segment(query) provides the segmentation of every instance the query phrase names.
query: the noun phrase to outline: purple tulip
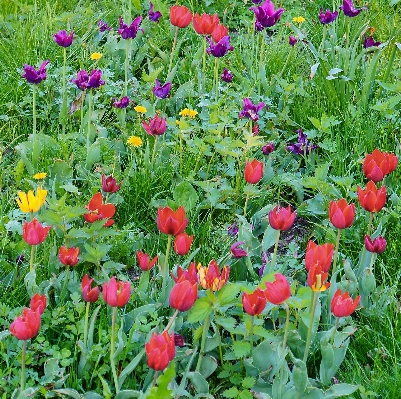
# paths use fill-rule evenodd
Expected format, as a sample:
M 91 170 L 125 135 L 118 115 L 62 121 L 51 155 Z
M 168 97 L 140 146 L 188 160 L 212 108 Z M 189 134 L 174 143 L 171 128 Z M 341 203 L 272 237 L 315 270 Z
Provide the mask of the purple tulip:
M 97 88 L 105 84 L 104 80 L 101 79 L 102 75 L 102 71 L 98 69 L 94 69 L 91 73 L 89 77 L 88 86 L 86 87 L 94 89 Z
M 366 48 L 372 47 L 376 47 L 381 45 L 381 42 L 375 42 L 372 35 L 371 35 L 367 38 L 365 33 L 364 38 L 363 47 Z
M 326 9 L 326 12 L 323 12 L 323 9 L 321 9 L 319 15 L 319 19 L 322 24 L 328 24 L 332 22 L 337 18 L 338 14 L 338 11 L 332 12 L 328 9 Z
M 126 39 L 135 38 L 140 29 L 143 33 L 143 29 L 138 27 L 142 21 L 142 16 L 139 16 L 133 20 L 130 26 L 124 23 L 124 22 L 121 16 L 119 18 L 120 27 L 117 32 L 121 35 L 122 39 Z
M 232 244 L 230 248 L 230 251 L 233 257 L 234 258 L 238 259 L 244 257 L 246 257 L 248 254 L 246 250 L 239 248 L 238 247 L 246 243 L 244 242 L 237 242 L 233 244 Z
M 219 58 L 224 56 L 229 50 L 232 51 L 235 49 L 230 45 L 230 36 L 224 36 L 220 41 L 215 44 L 214 45 L 212 41 L 208 36 L 207 39 L 209 42 L 209 48 L 205 51 L 209 54 L 211 54 L 215 57 Z
M 166 124 L 166 118 L 160 118 L 157 114 L 156 116 L 149 120 L 148 122 L 144 121 L 142 123 L 143 128 L 145 129 L 146 133 L 152 136 L 157 136 L 162 135 L 165 133 L 167 125 Z
M 113 99 L 114 101 L 112 105 L 113 107 L 121 109 L 126 108 L 129 106 L 130 102 L 130 100 L 128 96 L 123 96 L 121 100 Z
M 78 88 L 83 91 L 87 89 L 88 86 L 89 76 L 86 70 L 80 70 L 77 75 L 77 79 L 75 79 L 69 80 L 74 83 L 75 83 Z
M 287 150 L 295 154 L 300 155 L 308 154 L 311 151 L 319 147 L 316 145 L 309 144 L 306 133 L 304 135 L 302 128 L 295 131 L 298 135 L 298 142 L 290 144 L 287 145 Z
M 351 17 L 355 17 L 363 10 L 367 10 L 367 7 L 363 7 L 359 9 L 357 9 L 355 8 L 353 3 L 352 0 L 343 0 L 343 4 L 340 7 L 340 8 L 344 13 L 346 16 Z
M 242 110 L 239 114 L 239 118 L 245 118 L 243 117 L 249 118 L 253 121 L 257 121 L 259 118 L 258 114 L 260 110 L 264 108 L 266 104 L 262 102 L 258 104 L 253 104 L 250 98 L 244 98 L 243 103 L 243 108 Z
M 170 97 L 170 94 L 172 83 L 170 82 L 165 83 L 162 87 L 160 83 L 160 82 L 157 78 L 156 81 L 155 85 L 152 89 L 152 91 L 156 97 L 163 99 Z
M 289 43 L 291 46 L 295 46 L 295 45 L 297 42 L 297 38 L 293 36 L 289 36 Z
M 227 231 L 228 235 L 232 237 L 236 237 L 238 235 L 239 229 L 238 225 L 234 222 L 233 224 L 229 226 Z
M 252 3 L 256 4 L 260 4 L 263 0 L 252 0 Z
M 285 9 L 281 8 L 274 10 L 274 5 L 271 0 L 265 0 L 261 6 L 253 7 L 249 7 L 255 14 L 256 20 L 255 24 L 255 28 L 257 31 L 261 31 L 265 28 L 274 26 L 278 21 Z
M 101 20 L 99 20 L 97 24 L 98 26 L 98 28 L 100 32 L 103 32 L 108 31 L 113 29 L 110 27 L 109 26 L 105 21 Z
M 46 67 L 50 62 L 50 60 L 45 60 L 47 61 L 43 61 L 38 70 L 37 70 L 32 66 L 25 64 L 24 64 L 23 68 L 24 72 L 21 76 L 26 79 L 29 83 L 35 84 L 39 84 L 42 81 L 46 79 Z
M 162 15 L 160 11 L 152 11 L 154 10 L 154 6 L 152 2 L 150 2 L 150 5 L 148 13 L 149 20 L 154 22 L 158 23 L 160 18 L 162 17 Z
M 223 72 L 220 77 L 221 77 L 221 80 L 228 83 L 231 83 L 233 79 L 233 76 L 231 72 L 226 68 L 224 68 Z
M 264 155 L 268 155 L 274 151 L 275 149 L 275 147 L 274 143 L 267 143 L 266 145 L 262 147 L 262 152 Z
M 56 33 L 53 37 L 54 41 L 60 46 L 65 48 L 71 46 L 72 42 L 73 42 L 74 32 L 72 32 L 68 35 L 66 31 L 64 30 L 60 30 L 60 31 Z

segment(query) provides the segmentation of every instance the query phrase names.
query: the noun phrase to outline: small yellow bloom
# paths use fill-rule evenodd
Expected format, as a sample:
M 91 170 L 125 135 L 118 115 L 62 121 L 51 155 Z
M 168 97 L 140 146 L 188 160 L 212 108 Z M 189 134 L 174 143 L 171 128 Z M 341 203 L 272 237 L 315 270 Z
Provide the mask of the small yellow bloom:
M 94 61 L 96 61 L 103 57 L 102 53 L 98 52 L 94 52 L 96 53 L 92 53 L 90 56 L 90 59 Z
M 294 17 L 293 20 L 293 22 L 297 23 L 301 23 L 305 22 L 305 18 L 301 16 L 297 16 L 299 17 Z
M 47 175 L 48 174 L 44 172 L 41 172 L 37 173 L 32 177 L 37 180 L 41 180 L 45 178 Z
M 188 116 L 192 118 L 196 116 L 199 113 L 195 110 L 189 109 L 190 108 L 186 108 L 181 111 L 180 111 L 179 115 L 182 116 Z
M 44 203 L 48 191 L 37 187 L 36 197 L 31 190 L 27 193 L 23 192 L 18 192 L 19 198 L 15 198 L 17 203 L 22 212 L 37 212 Z
M 137 136 L 132 136 L 128 138 L 127 143 L 129 145 L 136 148 L 142 146 L 143 142 L 141 138 Z
M 138 105 L 135 108 L 134 106 L 134 110 L 139 113 L 143 114 L 147 112 L 147 110 L 144 106 Z

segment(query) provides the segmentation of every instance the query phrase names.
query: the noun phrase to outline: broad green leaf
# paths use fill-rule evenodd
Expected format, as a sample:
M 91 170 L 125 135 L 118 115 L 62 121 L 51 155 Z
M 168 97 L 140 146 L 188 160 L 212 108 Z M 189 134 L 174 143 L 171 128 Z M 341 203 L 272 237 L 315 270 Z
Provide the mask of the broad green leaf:
M 190 372 L 186 374 L 188 378 L 192 383 L 197 393 L 208 393 L 209 391 L 209 385 L 205 378 L 198 372 Z
M 222 394 L 225 398 L 237 398 L 239 391 L 237 387 L 232 387 L 229 389 L 225 390 Z
M 138 398 L 141 396 L 142 392 L 134 390 L 121 390 L 115 397 L 115 399 L 125 399 Z
M 250 377 L 248 376 L 243 379 L 241 384 L 243 388 L 249 389 L 253 387 L 255 384 L 256 383 L 256 379 L 254 377 Z
M 217 301 L 218 305 L 222 306 L 230 304 L 238 295 L 240 291 L 241 287 L 240 284 L 232 283 L 228 283 L 219 291 L 217 297 Z
M 232 346 L 233 352 L 234 350 L 235 355 L 238 359 L 242 358 L 246 356 L 250 353 L 251 349 L 250 343 L 248 342 L 240 341 L 236 341 Z
M 331 386 L 325 393 L 325 399 L 331 399 L 338 398 L 349 395 L 355 392 L 358 388 L 358 386 L 344 383 L 339 383 L 341 384 L 336 384 Z
M 184 180 L 176 186 L 173 192 L 173 197 L 176 203 L 183 206 L 187 212 L 191 211 L 196 205 L 198 201 L 198 195 L 196 191 L 193 187 L 189 182 Z
M 137 366 L 142 359 L 145 353 L 145 349 L 142 349 L 138 354 L 123 370 L 120 375 L 119 380 L 119 387 L 121 388 L 124 382 L 127 377 Z
M 210 301 L 207 297 L 202 297 L 204 298 L 198 298 L 195 303 L 193 307 L 190 310 L 188 316 L 188 322 L 191 323 L 195 323 L 204 321 L 208 315 L 212 312 L 212 305 Z

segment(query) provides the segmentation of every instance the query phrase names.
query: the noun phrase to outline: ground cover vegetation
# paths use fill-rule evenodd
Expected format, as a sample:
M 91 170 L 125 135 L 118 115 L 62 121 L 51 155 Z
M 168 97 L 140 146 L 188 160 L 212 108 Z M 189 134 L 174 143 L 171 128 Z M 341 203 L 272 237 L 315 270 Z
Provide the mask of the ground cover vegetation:
M 172 2 L 162 1 L 0 1 L 0 194 L 0 287 L 0 395 L 4 398 L 230 398 L 293 399 L 398 397 L 400 388 L 400 191 L 399 176 L 401 79 L 401 14 L 398 0 L 312 2 L 294 1 Z

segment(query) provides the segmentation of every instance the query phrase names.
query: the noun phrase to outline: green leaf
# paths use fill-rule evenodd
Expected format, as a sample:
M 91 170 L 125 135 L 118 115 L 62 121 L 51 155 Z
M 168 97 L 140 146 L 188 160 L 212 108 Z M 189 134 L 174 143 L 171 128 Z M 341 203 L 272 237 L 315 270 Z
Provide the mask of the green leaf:
M 96 309 L 94 311 L 90 320 L 88 333 L 87 344 L 87 349 L 90 351 L 92 347 L 93 343 L 93 339 L 95 323 L 99 310 L 100 312 L 101 305 L 98 305 Z
M 295 389 L 298 396 L 305 392 L 307 384 L 308 384 L 308 376 L 306 366 L 304 362 L 298 359 L 294 358 L 293 357 L 293 361 L 294 365 L 292 371 L 292 377 Z
M 238 399 L 250 399 L 254 398 L 254 397 L 250 391 L 244 390 L 240 392 L 238 396 Z
M 12 334 L 11 333 L 9 330 L 3 330 L 5 331 L 1 331 L 0 334 L 0 341 L 6 337 Z
M 270 339 L 267 339 L 261 343 L 254 348 L 253 353 L 253 365 L 258 368 L 260 372 L 266 372 L 270 370 L 269 375 L 275 375 L 276 371 L 278 367 L 279 359 L 279 355 L 277 351 L 277 344 L 273 344 Z
M 54 392 L 63 395 L 68 395 L 68 397 L 70 397 L 74 399 L 81 399 L 83 398 L 76 390 L 68 388 L 63 388 L 65 389 L 56 389 L 51 392 Z
M 192 383 L 197 393 L 201 394 L 202 393 L 208 394 L 209 390 L 209 385 L 205 378 L 198 372 L 189 372 L 187 375 L 188 378 Z
M 205 355 L 202 359 L 200 368 L 199 372 L 204 378 L 208 378 L 216 369 L 218 365 L 217 361 L 214 357 L 209 355 Z
M 198 298 L 195 303 L 194 305 L 189 312 L 188 317 L 188 322 L 191 323 L 195 323 L 200 322 L 205 320 L 208 315 L 212 312 L 212 304 L 211 304 L 209 299 L 205 297 L 201 298 Z
M 235 355 L 238 359 L 242 358 L 246 356 L 250 353 L 251 349 L 250 343 L 241 341 L 236 341 L 232 346 L 233 352 L 234 350 Z
M 219 325 L 221 326 L 228 331 L 233 332 L 237 323 L 237 320 L 234 318 L 230 316 L 224 316 L 216 315 L 214 318 L 214 322 Z
M 231 389 L 226 390 L 223 392 L 223 396 L 226 398 L 235 398 L 237 397 L 239 392 L 238 388 L 234 387 L 229 388 Z
M 253 377 L 248 377 L 250 376 L 246 377 L 242 380 L 242 384 L 243 388 L 249 389 L 253 387 L 255 385 L 256 381 L 257 380 Z
M 141 396 L 142 392 L 134 390 L 122 390 L 124 391 L 120 391 L 115 397 L 115 399 L 126 399 L 137 398 Z
M 194 188 L 189 182 L 184 180 L 176 186 L 173 192 L 173 197 L 175 201 L 178 205 L 182 205 L 188 212 L 194 208 L 198 201 L 198 194 Z
M 349 395 L 355 392 L 358 388 L 358 386 L 344 383 L 339 383 L 341 384 L 336 384 L 331 386 L 325 393 L 325 399 L 329 399 L 341 397 L 345 395 Z
M 120 375 L 119 380 L 119 387 L 121 388 L 124 382 L 127 377 L 137 366 L 142 359 L 145 353 L 145 349 L 142 349 L 138 354 L 123 370 Z
M 104 399 L 103 396 L 100 395 L 94 392 L 88 392 L 83 395 L 83 398 L 86 399 Z
M 238 295 L 241 289 L 241 285 L 240 284 L 232 283 L 227 283 L 218 293 L 217 298 L 217 302 L 219 306 L 222 306 L 230 304 Z
M 168 387 L 176 374 L 175 369 L 175 363 L 171 361 L 168 367 L 157 379 L 157 387 L 152 387 L 145 397 L 148 399 L 158 399 L 163 398 L 167 399 L 173 397 L 173 391 Z

